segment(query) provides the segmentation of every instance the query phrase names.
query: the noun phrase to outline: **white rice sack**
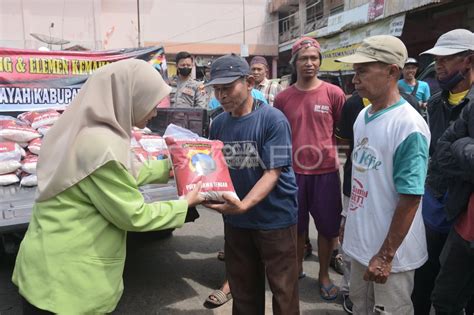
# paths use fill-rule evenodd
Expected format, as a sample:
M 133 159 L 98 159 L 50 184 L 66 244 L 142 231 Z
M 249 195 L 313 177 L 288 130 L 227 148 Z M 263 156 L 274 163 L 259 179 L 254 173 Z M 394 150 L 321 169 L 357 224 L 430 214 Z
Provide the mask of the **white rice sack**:
M 37 130 L 40 134 L 44 136 L 51 128 L 53 126 L 49 125 L 44 125 L 46 126 L 42 126 L 37 129 Z
M 36 129 L 43 126 L 52 125 L 59 119 L 60 115 L 60 113 L 54 110 L 48 110 L 48 111 L 40 113 L 35 117 L 34 118 L 31 124 L 32 128 Z
M 37 176 L 35 175 L 30 175 L 22 177 L 21 182 L 20 180 L 20 185 L 22 186 L 29 187 L 33 186 L 37 186 Z
M 41 138 L 37 138 L 29 142 L 28 146 L 28 150 L 32 153 L 36 155 L 40 155 L 39 154 L 41 148 L 42 140 Z
M 134 135 L 132 135 L 131 140 L 131 148 L 134 149 L 142 148 L 140 144 L 137 140 Z
M 22 165 L 20 162 L 12 160 L 8 160 L 6 161 L 0 161 L 0 174 L 6 174 L 14 172 L 19 169 Z
M 26 126 L 21 126 L 12 122 L 13 123 L 8 123 L 0 124 L 0 138 L 9 141 L 20 143 L 26 143 L 36 138 L 41 137 L 41 134 L 34 129 L 30 127 Z
M 143 134 L 145 135 L 142 135 L 140 140 L 138 141 L 145 151 L 149 152 L 156 152 L 167 151 L 167 146 L 165 141 L 161 136 L 155 135 L 149 135 Z
M 17 143 L 11 142 L 0 142 L 0 161 L 7 161 L 11 160 L 20 162 L 23 153 L 21 148 Z
M 12 122 L 19 125 L 25 125 L 25 123 L 18 119 L 12 116 L 2 115 L 0 115 L 0 123 L 5 122 Z
M 32 128 L 36 129 L 42 126 L 54 124 L 60 117 L 60 113 L 52 109 L 44 111 L 36 111 L 26 112 L 19 115 L 18 116 L 19 119 L 31 125 Z
M 21 162 L 22 164 L 21 169 L 25 172 L 29 174 L 36 174 L 36 169 L 37 165 L 38 157 L 34 155 L 29 155 Z
M 13 173 L 9 173 L 11 174 L 6 174 L 0 175 L 0 186 L 5 186 L 19 182 L 19 179 L 17 175 Z

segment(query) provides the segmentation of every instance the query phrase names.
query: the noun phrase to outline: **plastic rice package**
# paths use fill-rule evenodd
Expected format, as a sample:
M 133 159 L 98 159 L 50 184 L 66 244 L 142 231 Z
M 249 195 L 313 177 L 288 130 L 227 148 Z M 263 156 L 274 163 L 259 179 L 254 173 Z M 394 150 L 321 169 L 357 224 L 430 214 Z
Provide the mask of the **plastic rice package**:
M 14 173 L 8 173 L 10 174 L 6 174 L 0 175 L 0 186 L 5 186 L 17 183 L 20 181 L 18 176 Z
M 26 143 L 36 138 L 41 137 L 41 134 L 31 127 L 19 125 L 12 121 L 0 121 L 0 139 L 8 141 L 11 141 L 19 143 Z
M 41 148 L 42 140 L 41 138 L 36 138 L 29 142 L 28 146 L 28 150 L 32 153 L 36 155 L 40 155 L 39 154 Z
M 32 128 L 36 129 L 43 126 L 50 125 L 54 124 L 59 118 L 60 117 L 60 113 L 55 110 L 51 109 L 44 111 L 38 111 L 26 112 L 19 115 L 18 118 L 23 121 L 28 122 L 31 126 Z
M 36 174 L 36 170 L 38 158 L 38 156 L 31 154 L 29 155 L 27 155 L 21 163 L 22 164 L 21 169 L 25 172 L 29 174 Z
M 0 142 L 0 161 L 4 161 L 11 160 L 20 161 L 22 156 L 22 150 L 18 144 L 13 142 Z
M 222 195 L 226 193 L 239 200 L 230 177 L 229 171 L 222 152 L 223 144 L 221 141 L 204 139 L 186 129 L 174 125 L 170 125 L 165 132 L 165 139 L 171 158 L 179 197 L 182 197 L 194 189 L 195 185 L 201 181 L 202 183 L 200 194 L 208 201 L 224 202 Z
M 37 129 L 37 130 L 42 136 L 46 135 L 46 133 L 50 130 L 52 126 L 50 125 L 44 125 L 46 126 L 42 126 Z
M 37 186 L 38 179 L 37 181 L 37 175 L 33 174 L 22 174 L 25 176 L 22 176 L 20 183 L 21 187 L 22 186 L 28 187 Z

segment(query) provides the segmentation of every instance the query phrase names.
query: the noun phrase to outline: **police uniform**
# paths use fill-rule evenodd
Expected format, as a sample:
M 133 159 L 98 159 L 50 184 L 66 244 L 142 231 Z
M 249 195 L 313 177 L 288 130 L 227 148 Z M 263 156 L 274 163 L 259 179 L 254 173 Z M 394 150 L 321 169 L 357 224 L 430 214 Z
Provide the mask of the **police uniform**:
M 180 107 L 188 107 L 192 108 L 194 107 L 207 108 L 207 101 L 206 92 L 202 83 L 191 78 L 185 81 L 181 80 L 176 76 L 171 78 L 170 83 L 172 90 L 170 94 L 171 106 L 175 108 Z

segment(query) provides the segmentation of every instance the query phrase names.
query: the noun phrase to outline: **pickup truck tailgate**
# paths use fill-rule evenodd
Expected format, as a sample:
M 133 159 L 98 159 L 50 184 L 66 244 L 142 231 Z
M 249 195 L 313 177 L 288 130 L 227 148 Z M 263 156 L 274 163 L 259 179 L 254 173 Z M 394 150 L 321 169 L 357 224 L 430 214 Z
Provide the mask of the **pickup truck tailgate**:
M 36 187 L 21 187 L 17 185 L 6 186 L 0 187 L 0 233 L 8 233 L 26 229 L 31 215 L 36 191 Z M 166 200 L 173 200 L 177 199 L 177 193 L 174 180 L 173 180 L 166 184 L 160 184 L 146 185 L 139 188 L 146 202 L 150 202 Z

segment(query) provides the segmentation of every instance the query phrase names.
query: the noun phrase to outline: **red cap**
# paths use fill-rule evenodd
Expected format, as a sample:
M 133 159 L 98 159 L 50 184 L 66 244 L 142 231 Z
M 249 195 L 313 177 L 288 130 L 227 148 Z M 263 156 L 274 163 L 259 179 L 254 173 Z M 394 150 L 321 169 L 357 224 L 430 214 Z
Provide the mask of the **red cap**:
M 310 37 L 302 37 L 295 42 L 292 47 L 292 55 L 295 55 L 300 49 L 305 48 L 314 47 L 318 49 L 320 52 L 320 46 L 319 42 L 315 39 Z

